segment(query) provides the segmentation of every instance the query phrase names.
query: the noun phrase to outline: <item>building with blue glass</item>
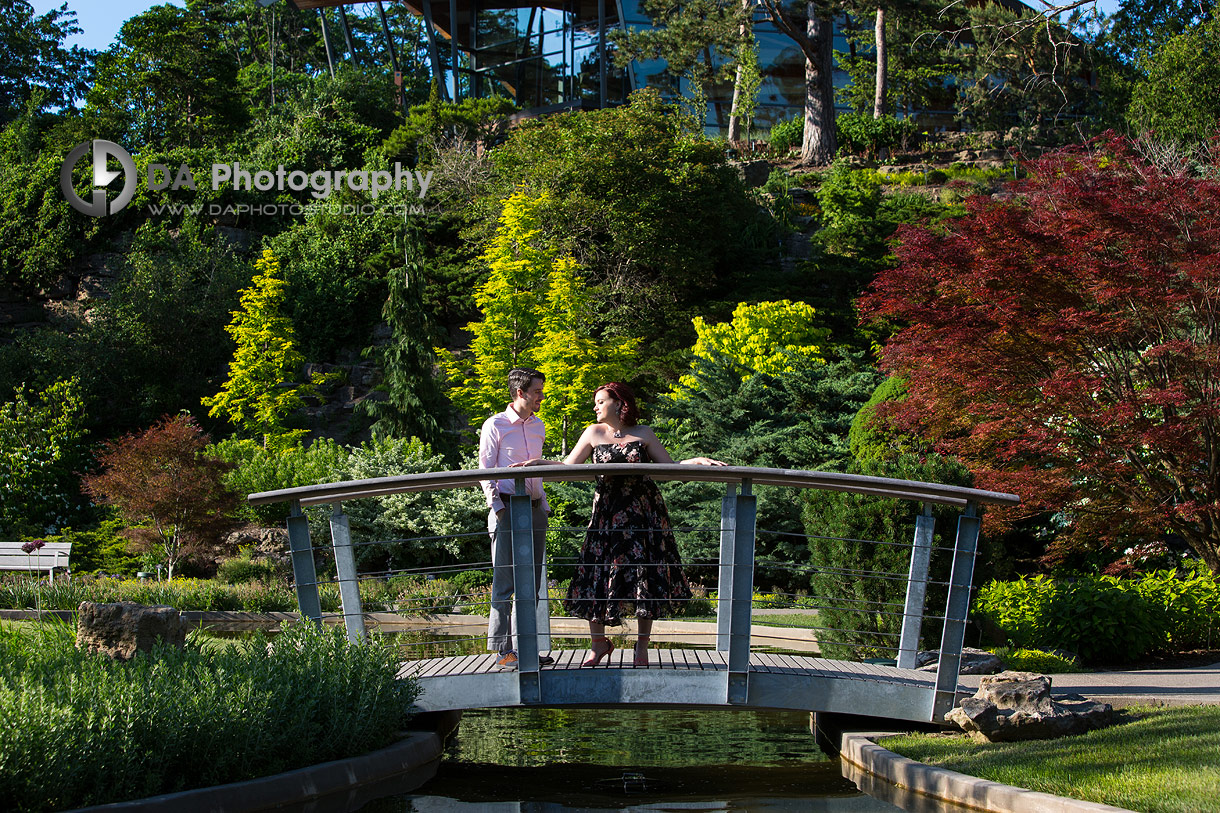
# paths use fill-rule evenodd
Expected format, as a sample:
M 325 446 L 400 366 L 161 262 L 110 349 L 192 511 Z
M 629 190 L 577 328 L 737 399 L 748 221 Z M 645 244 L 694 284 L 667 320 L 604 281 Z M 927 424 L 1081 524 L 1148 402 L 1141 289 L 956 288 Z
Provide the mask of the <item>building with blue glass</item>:
M 450 101 L 466 97 L 505 96 L 531 114 L 571 109 L 594 109 L 623 103 L 633 89 L 659 85 L 667 93 L 687 95 L 686 80 L 669 77 L 661 60 L 637 61 L 625 69 L 615 67 L 609 33 L 616 29 L 651 25 L 634 0 L 404 0 L 404 5 L 423 20 L 433 77 L 441 78 L 441 92 Z M 762 83 L 757 95 L 756 126 L 764 130 L 774 123 L 802 113 L 805 95 L 805 59 L 798 45 L 759 14 L 754 26 Z M 732 83 L 705 88 L 708 130 L 727 131 L 732 101 Z M 344 7 L 357 4 L 346 0 L 288 0 L 299 9 L 334 9 L 345 26 Z M 849 45 L 836 24 L 834 49 L 847 52 Z M 837 88 L 849 82 L 846 73 L 836 69 L 834 80 Z

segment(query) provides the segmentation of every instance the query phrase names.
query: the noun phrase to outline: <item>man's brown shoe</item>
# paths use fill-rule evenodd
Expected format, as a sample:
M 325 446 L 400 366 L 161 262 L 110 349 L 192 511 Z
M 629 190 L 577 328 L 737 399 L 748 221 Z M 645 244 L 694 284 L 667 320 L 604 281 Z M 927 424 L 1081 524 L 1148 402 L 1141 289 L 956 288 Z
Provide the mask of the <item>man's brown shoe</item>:
M 516 670 L 518 666 L 518 657 L 515 651 L 510 651 L 500 655 L 496 662 L 497 667 L 501 670 Z

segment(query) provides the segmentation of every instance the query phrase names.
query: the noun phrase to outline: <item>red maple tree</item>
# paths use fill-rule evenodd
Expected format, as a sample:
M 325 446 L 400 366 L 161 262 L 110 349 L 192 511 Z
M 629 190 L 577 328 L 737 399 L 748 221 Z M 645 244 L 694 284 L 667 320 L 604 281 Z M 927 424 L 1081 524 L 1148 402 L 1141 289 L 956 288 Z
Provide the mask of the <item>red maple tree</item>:
M 210 439 L 189 415 L 165 417 L 151 428 L 104 445 L 98 456 L 103 473 L 84 477 L 84 487 L 88 494 L 103 503 L 115 505 L 124 519 L 132 525 L 124 533 L 142 546 L 158 551 L 165 559 L 170 580 L 181 559 L 214 543 L 235 526 L 234 513 L 238 496 L 223 485 L 222 476 L 232 465 L 201 454 Z
M 883 414 L 898 430 L 930 437 L 939 451 L 960 457 L 975 473 L 977 485 L 1021 494 L 1024 514 L 1055 509 L 1071 522 L 1058 544 L 1069 545 L 1087 538 L 1124 546 L 1159 542 L 1167 532 L 1178 533 L 1213 571 L 1220 572 L 1220 397 L 1220 183 L 1183 174 L 1165 174 L 1139 158 L 1126 140 L 1112 136 L 1029 163 L 1029 180 L 1012 184 L 1002 200 L 980 195 L 967 200 L 967 214 L 935 230 L 911 228 L 901 232 L 897 266 L 882 273 L 861 302 L 866 319 L 883 318 L 900 327 L 883 349 L 883 368 L 908 380 L 909 398 L 887 404 Z

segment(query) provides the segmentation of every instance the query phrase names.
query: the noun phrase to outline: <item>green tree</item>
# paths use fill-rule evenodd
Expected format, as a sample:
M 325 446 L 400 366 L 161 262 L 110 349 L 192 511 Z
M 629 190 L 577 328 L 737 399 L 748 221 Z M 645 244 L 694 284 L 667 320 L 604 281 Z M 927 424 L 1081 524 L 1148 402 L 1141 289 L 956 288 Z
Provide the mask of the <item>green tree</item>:
M 0 529 L 11 535 L 27 530 L 39 533 L 67 525 L 80 511 L 77 483 L 79 469 L 84 463 L 83 426 L 84 411 L 77 380 L 66 380 L 53 383 L 35 396 L 24 387 L 18 387 L 13 400 L 0 404 L 0 485 L 4 497 L 0 502 Z
M 760 0 L 759 6 L 779 31 L 795 42 L 805 57 L 804 125 L 801 154 L 802 163 L 808 165 L 825 165 L 831 162 L 836 152 L 833 74 L 833 20 L 837 10 L 837 3 L 832 0 Z
M 969 127 L 980 130 L 1005 130 L 1016 126 L 1032 132 L 1059 124 L 1065 116 L 1076 117 L 1097 115 L 1099 103 L 1090 79 L 1094 63 L 1093 55 L 1074 40 L 1064 26 L 1054 20 L 1038 16 L 1033 10 L 1023 6 L 1017 10 L 991 3 L 967 8 L 970 31 L 976 44 L 965 56 L 966 69 L 961 72 L 971 78 L 960 83 L 957 102 L 958 118 Z
M 375 350 L 384 372 L 384 400 L 370 398 L 361 402 L 360 408 L 374 419 L 372 432 L 399 437 L 416 437 L 437 449 L 445 444 L 445 436 L 441 420 L 447 410 L 444 399 L 433 373 L 436 357 L 429 339 L 431 333 L 428 315 L 423 306 L 422 287 L 424 273 L 422 236 L 416 228 L 409 226 L 404 238 L 405 264 L 389 272 L 389 295 L 381 313 L 393 331 L 390 345 Z
M 32 5 L 24 0 L 5 0 L 0 6 L 0 126 L 7 124 L 34 99 L 39 110 L 45 107 L 72 107 L 89 85 L 91 52 L 78 46 L 64 47 L 64 40 L 81 31 L 76 21 L 76 13 L 63 7 L 38 15 Z
M 1145 61 L 1146 77 L 1135 84 L 1127 118 L 1136 131 L 1152 131 L 1157 138 L 1174 142 L 1189 149 L 1202 150 L 1220 127 L 1220 58 L 1220 16 L 1204 22 L 1171 39 Z
M 538 224 L 552 245 L 575 259 L 590 287 L 595 317 L 591 330 L 604 337 L 643 335 L 652 339 L 641 353 L 643 376 L 670 377 L 693 340 L 689 319 L 697 312 L 727 314 L 725 300 L 737 301 L 737 289 L 750 283 L 774 245 L 769 223 L 726 160 L 722 145 L 684 130 L 680 114 L 654 91 L 638 91 L 625 107 L 553 116 L 521 123 L 491 155 L 496 175 L 476 203 L 471 217 L 478 223 L 494 224 L 502 202 L 520 188 L 533 194 L 550 193 L 549 203 L 537 213 Z
M 732 321 L 709 325 L 701 316 L 694 317 L 693 324 L 697 339 L 691 351 L 697 359 L 710 360 L 717 354 L 723 355 L 752 373 L 778 374 L 791 368 L 794 356 L 815 360 L 823 359 L 821 347 L 829 337 L 829 330 L 816 326 L 814 309 L 805 303 L 784 300 L 776 302 L 739 303 L 732 313 Z M 696 379 L 688 374 L 680 379 L 675 391 L 679 393 L 698 385 Z
M 696 383 L 682 397 L 664 396 L 655 407 L 660 431 L 674 456 L 709 455 L 736 465 L 830 471 L 843 471 L 849 463 L 848 432 L 853 418 L 876 385 L 878 375 L 860 354 L 833 351 L 825 361 L 790 352 L 788 362 L 770 373 L 753 370 L 715 350 L 706 358 L 696 357 L 690 372 Z M 800 501 L 792 499 L 791 489 L 760 487 L 754 490 L 758 497 L 759 537 L 757 551 L 759 582 L 779 585 L 791 590 L 807 588 L 807 579 L 798 568 L 809 560 L 800 513 Z M 676 527 L 713 528 L 719 526 L 719 486 L 697 483 L 668 484 L 666 499 Z M 715 534 L 694 534 L 681 538 L 684 559 L 716 561 L 719 541 Z
M 502 409 L 506 399 L 505 382 L 508 371 L 514 367 L 533 367 L 547 375 L 547 394 L 540 416 L 549 426 L 547 449 L 565 449 L 575 440 L 574 429 L 584 424 L 594 386 L 624 375 L 634 359 L 638 339 L 596 340 L 590 330 L 591 302 L 573 260 L 552 248 L 541 228 L 540 212 L 552 201 L 546 192 L 535 198 L 520 191 L 505 201 L 500 226 L 483 258 L 492 272 L 475 297 L 484 319 L 466 326 L 472 337 L 468 355 L 441 357 L 441 365 L 453 387 L 448 394 L 456 406 L 471 418 Z
M 67 271 L 86 248 L 85 231 L 79 214 L 74 212 L 58 189 L 60 166 L 70 145 L 62 145 L 46 132 L 46 117 L 37 111 L 42 95 L 37 93 L 19 115 L 0 130 L 0 283 L 24 292 L 52 286 L 59 277 Z
M 1109 26 L 1105 36 L 1106 47 L 1112 51 L 1126 64 L 1144 66 L 1171 40 L 1214 18 L 1215 8 L 1214 0 L 1123 0 L 1108 21 Z
M 185 9 L 167 4 L 156 6 L 128 20 L 122 25 L 116 44 L 97 58 L 96 79 L 87 96 L 88 110 L 104 133 L 129 146 L 193 146 L 227 139 L 247 123 L 249 113 L 239 90 L 236 63 L 213 43 L 224 38 L 223 29 L 205 15 L 195 3 Z
M 388 542 L 384 545 L 362 545 L 357 548 L 357 561 L 362 570 L 381 572 L 392 569 L 427 567 L 461 561 L 478 561 L 486 558 L 486 503 L 479 489 L 448 489 L 440 491 L 403 493 L 350 502 L 344 505 L 354 540 Z M 376 437 L 348 450 L 329 475 L 332 481 L 355 480 L 405 475 L 445 470 L 450 467 L 442 456 L 416 438 Z M 314 538 L 329 538 L 329 510 L 310 510 L 309 515 Z M 477 462 L 470 460 L 463 463 L 464 468 L 477 468 Z
M 93 298 L 87 311 L 68 311 L 48 325 L 16 332 L 12 344 L 0 347 L 0 394 L 22 381 L 42 389 L 57 379 L 78 378 L 89 428 L 107 434 L 149 425 L 161 415 L 197 406 L 201 397 L 214 391 L 215 383 L 208 380 L 232 355 L 223 327 L 238 303 L 238 291 L 250 281 L 251 269 L 223 236 L 189 218 L 176 226 L 152 220 L 137 230 L 125 252 L 108 261 L 117 276 L 107 287 L 108 298 Z
M 224 484 L 242 499 L 238 512 L 243 518 L 269 526 L 282 526 L 290 511 L 289 503 L 284 502 L 253 506 L 243 501 L 252 493 L 311 485 L 341 480 L 337 473 L 348 457 L 348 450 L 331 438 L 320 438 L 307 445 L 285 443 L 269 448 L 249 438 L 230 437 L 212 444 L 204 450 L 204 455 L 230 463 L 231 468 L 224 476 Z
M 265 446 L 273 437 L 285 434 L 284 419 L 303 404 L 302 395 L 303 385 L 291 383 L 300 374 L 304 359 L 297 350 L 292 322 L 281 312 L 287 283 L 280 277 L 279 263 L 269 248 L 256 263 L 252 286 L 242 291 L 239 309 L 226 329 L 237 344 L 227 380 L 219 393 L 202 399 L 203 405 L 209 408 L 209 416 L 225 418 L 249 433 L 262 436 Z
M 854 659 L 896 656 L 916 518 L 922 509 L 918 502 L 811 489 L 804 494 L 803 518 L 813 567 L 809 591 L 818 603 L 819 623 L 827 631 L 819 637 L 819 646 L 831 657 Z M 922 458 L 905 454 L 890 462 L 874 460 L 855 463 L 847 470 L 855 474 L 961 485 L 970 485 L 969 473 L 961 465 L 932 454 Z M 950 557 L 944 551 L 952 549 L 959 508 L 938 505 L 931 510 L 936 521 L 931 579 L 934 583 L 926 601 L 928 617 L 940 614 L 936 608 L 944 606 L 944 590 L 938 586 L 947 580 Z M 923 626 L 923 638 L 929 643 L 938 639 L 940 630 L 931 622 Z
M 538 414 L 548 427 L 549 446 L 557 441 L 560 454 L 565 456 L 590 418 L 592 395 L 597 387 L 611 380 L 623 380 L 631 376 L 640 340 L 633 338 L 600 343 L 588 333 L 592 315 L 590 298 L 571 258 L 560 258 L 554 264 L 548 276 L 547 294 L 535 341 L 537 369 L 546 376 L 546 397 Z
M 944 77 L 953 73 L 961 63 L 961 50 L 953 44 L 953 37 L 941 30 L 960 25 L 958 11 L 937 0 L 850 0 L 844 4 L 849 15 L 842 29 L 849 47 L 848 52 L 836 52 L 836 61 L 851 77 L 850 83 L 836 89 L 836 96 L 858 113 L 874 117 L 902 112 L 909 116 L 921 108 L 953 108 L 953 92 L 945 88 Z
M 457 408 L 470 417 L 484 415 L 502 408 L 507 395 L 505 382 L 508 371 L 515 367 L 537 367 L 532 350 L 545 300 L 545 281 L 557 258 L 543 234 L 538 210 L 550 200 L 548 195 L 531 196 L 523 191 L 505 200 L 497 231 L 482 259 L 490 268 L 490 276 L 476 293 L 475 301 L 484 319 L 466 325 L 472 336 L 468 356 L 449 357 L 446 353 L 440 356 L 441 365 L 453 386 L 448 394 Z
M 664 60 L 664 69 L 647 77 L 647 86 L 666 89 L 667 93 L 678 96 L 684 78 L 699 95 L 714 85 L 727 83 L 737 72 L 751 13 L 750 7 L 739 0 L 688 0 L 682 3 L 671 0 L 642 0 L 639 10 L 651 20 L 652 25 L 614 31 L 610 36 L 616 47 L 614 57 L 619 66 L 625 68 L 633 61 Z M 716 110 L 719 126 L 735 130 L 735 123 L 724 119 L 726 111 Z M 705 122 L 698 122 L 700 130 Z

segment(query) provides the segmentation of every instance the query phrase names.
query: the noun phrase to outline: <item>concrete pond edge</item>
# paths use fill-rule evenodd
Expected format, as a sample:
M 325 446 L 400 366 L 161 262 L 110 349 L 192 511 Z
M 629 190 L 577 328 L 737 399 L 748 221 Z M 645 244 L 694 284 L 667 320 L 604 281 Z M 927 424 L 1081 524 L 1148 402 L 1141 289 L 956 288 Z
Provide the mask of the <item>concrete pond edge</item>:
M 403 738 L 387 747 L 367 754 L 314 765 L 282 773 L 234 783 L 79 809 L 69 813 L 242 813 L 306 811 L 317 813 L 352 810 L 382 796 L 411 792 L 434 777 L 440 764 L 447 736 L 456 726 L 461 714 L 435 715 L 424 723 L 428 729 L 407 732 Z
M 1127 809 L 1069 798 L 1002 784 L 914 761 L 878 745 L 876 739 L 896 735 L 901 732 L 846 732 L 841 735 L 840 758 L 844 776 L 857 785 L 861 791 L 908 811 L 941 810 L 937 803 L 948 802 L 968 809 L 1006 813 L 1133 813 Z

